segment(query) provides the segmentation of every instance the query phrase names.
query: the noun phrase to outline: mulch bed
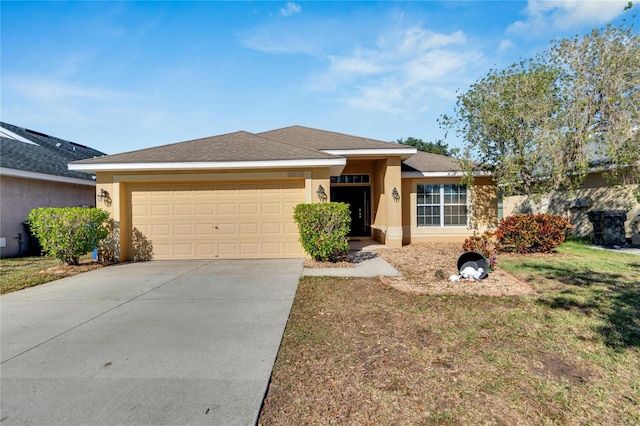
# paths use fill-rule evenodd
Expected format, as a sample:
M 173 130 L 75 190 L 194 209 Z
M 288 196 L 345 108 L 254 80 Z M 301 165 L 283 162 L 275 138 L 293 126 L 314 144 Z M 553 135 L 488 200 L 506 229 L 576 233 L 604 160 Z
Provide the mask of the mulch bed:
M 87 260 L 83 261 L 80 261 L 79 265 L 71 265 L 64 263 L 48 268 L 38 272 L 38 274 L 51 275 L 56 275 L 61 278 L 73 276 L 82 273 L 101 268 L 107 265 L 106 264 L 98 262 L 91 260 Z
M 397 277 L 382 277 L 382 282 L 400 291 L 417 294 L 468 294 L 492 296 L 515 296 L 533 292 L 531 287 L 499 268 L 495 268 L 485 279 L 478 281 L 449 281 L 449 276 L 458 274 L 457 265 L 457 259 L 464 252 L 459 243 L 418 243 L 398 248 L 388 248 L 376 250 L 378 254 L 404 275 Z M 501 260 L 498 255 L 498 265 Z

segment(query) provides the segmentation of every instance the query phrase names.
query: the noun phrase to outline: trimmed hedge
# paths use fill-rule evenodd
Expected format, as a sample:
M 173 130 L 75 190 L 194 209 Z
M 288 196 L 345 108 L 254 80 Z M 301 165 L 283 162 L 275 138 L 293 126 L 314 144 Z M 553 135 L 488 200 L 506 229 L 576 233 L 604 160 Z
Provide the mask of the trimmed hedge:
M 43 250 L 46 254 L 71 265 L 79 265 L 79 257 L 92 251 L 102 239 L 106 238 L 108 233 L 105 223 L 109 216 L 108 212 L 100 209 L 90 208 L 70 207 L 72 208 L 37 208 L 32 210 L 29 215 L 28 220 L 31 231 L 38 240 Z
M 300 241 L 307 254 L 317 261 L 328 261 L 335 262 L 347 255 L 349 250 L 348 237 L 351 222 L 349 204 L 331 202 L 329 203 L 299 204 L 295 208 L 294 219 L 298 225 L 300 236 Z
M 543 214 L 516 214 L 502 219 L 495 234 L 498 241 L 498 250 L 502 251 L 522 253 L 531 253 L 535 252 L 548 253 L 552 252 L 555 248 L 564 242 L 568 230 L 572 228 L 567 219 L 559 215 Z

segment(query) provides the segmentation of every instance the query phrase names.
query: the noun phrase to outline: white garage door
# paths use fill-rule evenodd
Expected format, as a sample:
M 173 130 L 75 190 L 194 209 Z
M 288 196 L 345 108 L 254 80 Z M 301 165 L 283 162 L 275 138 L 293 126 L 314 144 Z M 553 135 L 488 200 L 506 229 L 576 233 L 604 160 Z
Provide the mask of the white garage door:
M 152 243 L 154 260 L 173 259 L 255 258 L 303 257 L 304 253 L 299 241 L 298 229 L 293 219 L 294 206 L 305 201 L 303 180 L 244 183 L 151 184 L 130 185 L 134 234 L 140 233 Z

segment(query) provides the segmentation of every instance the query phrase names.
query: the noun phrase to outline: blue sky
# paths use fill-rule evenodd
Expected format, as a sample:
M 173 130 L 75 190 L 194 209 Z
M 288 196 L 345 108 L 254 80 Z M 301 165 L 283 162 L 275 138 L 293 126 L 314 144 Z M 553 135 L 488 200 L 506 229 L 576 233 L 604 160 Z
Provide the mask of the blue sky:
M 1 120 L 90 146 L 110 154 L 242 130 L 260 132 L 296 124 L 388 141 L 411 136 L 429 141 L 444 137 L 435 120 L 442 114 L 451 113 L 457 91 L 463 91 L 493 68 L 501 68 L 549 47 L 549 40 L 570 37 L 632 16 L 622 11 L 628 1 L 532 1 L 396 2 L 327 1 L 263 2 L 149 2 L 1 2 Z M 448 139 L 449 146 L 459 146 L 460 141 Z

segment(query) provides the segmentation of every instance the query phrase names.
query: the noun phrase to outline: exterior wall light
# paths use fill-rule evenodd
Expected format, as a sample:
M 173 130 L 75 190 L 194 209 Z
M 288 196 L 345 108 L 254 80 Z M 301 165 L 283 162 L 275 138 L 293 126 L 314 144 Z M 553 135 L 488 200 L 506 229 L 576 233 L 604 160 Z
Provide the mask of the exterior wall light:
M 322 185 L 319 185 L 319 186 L 316 192 L 317 195 L 319 200 L 322 202 L 326 202 L 328 197 Z
M 105 200 L 105 199 L 108 200 L 109 198 L 109 192 L 103 188 L 101 188 L 99 192 L 97 194 L 97 200 L 101 202 Z
M 396 187 L 394 187 L 392 191 L 392 195 L 393 199 L 395 202 L 399 202 L 400 198 L 400 195 Z

